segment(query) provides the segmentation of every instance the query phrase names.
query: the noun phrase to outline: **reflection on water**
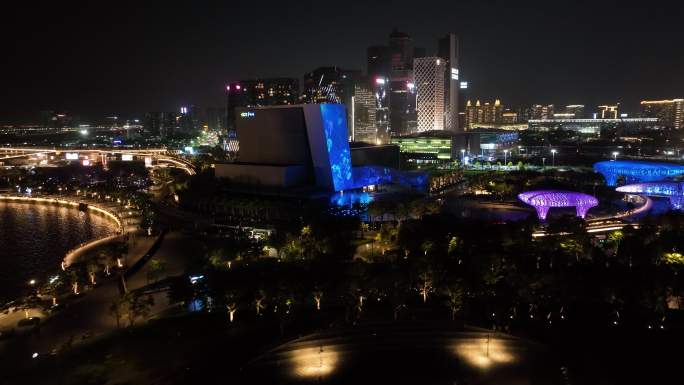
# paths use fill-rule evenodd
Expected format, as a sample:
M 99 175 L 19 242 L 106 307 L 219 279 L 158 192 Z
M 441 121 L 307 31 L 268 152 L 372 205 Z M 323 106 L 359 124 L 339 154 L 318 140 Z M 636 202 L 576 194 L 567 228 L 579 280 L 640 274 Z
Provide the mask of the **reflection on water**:
M 339 357 L 339 353 L 332 347 L 321 346 L 314 348 L 304 348 L 290 352 L 291 355 L 290 360 L 292 364 L 292 373 L 294 377 L 301 378 L 317 378 L 324 377 L 333 373 L 338 363 Z
M 487 369 L 499 365 L 515 363 L 517 359 L 514 349 L 510 341 L 494 338 L 488 336 L 484 338 L 461 340 L 454 343 L 453 350 L 457 357 L 463 360 L 471 366 L 482 369 Z
M 0 301 L 5 301 L 21 294 L 28 280 L 35 278 L 44 281 L 46 276 L 57 269 L 65 254 L 74 247 L 91 239 L 107 236 L 116 232 L 116 225 L 100 215 L 89 213 L 80 213 L 77 209 L 63 206 L 41 204 L 0 202 L 0 262 L 3 266 L 0 270 Z

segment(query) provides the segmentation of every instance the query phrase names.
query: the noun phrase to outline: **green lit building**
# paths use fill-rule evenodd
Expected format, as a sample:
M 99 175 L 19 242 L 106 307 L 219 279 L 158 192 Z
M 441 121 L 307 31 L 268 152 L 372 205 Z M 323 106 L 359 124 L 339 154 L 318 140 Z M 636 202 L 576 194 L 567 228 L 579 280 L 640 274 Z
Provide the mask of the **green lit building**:
M 405 136 L 392 138 L 391 143 L 399 146 L 401 154 L 406 161 L 419 163 L 436 163 L 462 160 L 462 156 L 472 159 L 480 156 L 491 155 L 517 145 L 518 133 L 513 131 L 487 129 L 489 130 L 471 130 L 464 132 L 452 132 L 444 130 L 423 132 Z

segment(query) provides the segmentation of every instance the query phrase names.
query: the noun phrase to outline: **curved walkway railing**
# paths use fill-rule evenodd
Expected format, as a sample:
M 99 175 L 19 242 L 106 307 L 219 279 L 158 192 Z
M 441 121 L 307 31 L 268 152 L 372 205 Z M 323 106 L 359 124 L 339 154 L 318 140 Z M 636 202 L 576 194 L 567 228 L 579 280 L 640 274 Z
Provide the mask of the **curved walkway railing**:
M 125 231 L 125 224 L 123 219 L 115 212 L 109 209 L 99 206 L 88 201 L 70 199 L 69 197 L 34 197 L 7 195 L 0 195 L 0 201 L 18 202 L 25 203 L 55 204 L 64 205 L 77 208 L 82 204 L 86 204 L 88 209 L 101 214 L 114 222 L 118 228 L 116 234 L 110 235 L 87 241 L 78 245 L 66 254 L 63 261 L 64 267 L 68 266 L 76 259 L 74 258 L 83 251 L 121 237 Z

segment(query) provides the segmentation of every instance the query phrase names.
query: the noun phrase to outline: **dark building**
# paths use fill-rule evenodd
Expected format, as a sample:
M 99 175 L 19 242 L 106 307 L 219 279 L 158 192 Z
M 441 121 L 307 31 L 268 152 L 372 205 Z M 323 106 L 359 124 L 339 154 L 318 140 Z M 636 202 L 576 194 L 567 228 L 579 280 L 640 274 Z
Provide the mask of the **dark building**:
M 200 130 L 201 126 L 200 120 L 199 111 L 198 107 L 194 106 L 188 107 L 180 107 L 180 113 L 177 118 L 178 123 L 177 127 L 178 131 L 176 134 L 190 135 L 194 135 Z
M 299 95 L 299 81 L 295 78 L 266 78 L 264 79 L 250 79 L 232 83 L 227 86 L 227 100 L 226 127 L 229 132 L 234 132 L 236 118 L 235 113 L 235 109 L 241 107 L 255 107 L 285 105 L 292 105 L 298 103 Z
M 391 33 L 386 47 L 381 45 L 368 47 L 367 52 L 368 66 L 367 71 L 372 82 L 374 78 L 376 82 L 377 114 L 378 126 L 377 131 L 386 137 L 406 134 L 417 130 L 416 99 L 413 68 L 413 59 L 417 57 L 425 57 L 424 49 L 414 47 L 413 39 L 407 34 L 394 29 Z M 388 143 L 384 138 L 380 143 Z
M 390 72 L 391 67 L 390 64 L 390 57 L 389 48 L 386 46 L 371 46 L 367 48 L 367 74 L 371 77 L 386 77 Z
M 215 108 L 213 107 L 206 110 L 206 123 L 209 130 L 214 131 L 222 131 L 226 129 L 226 126 L 225 122 L 226 118 L 226 108 Z
M 303 103 L 314 103 L 318 104 L 323 103 L 342 103 L 344 99 L 342 82 L 343 72 L 339 67 L 334 66 L 332 67 L 320 67 L 304 75 L 304 84 Z
M 390 64 L 390 69 L 392 72 L 399 71 L 409 71 L 413 68 L 414 50 L 413 41 L 409 35 L 394 29 L 389 36 L 389 47 L 388 45 Z
M 66 112 L 60 111 L 45 110 L 40 112 L 41 118 L 41 123 L 43 127 L 48 128 L 59 128 L 72 127 L 77 125 L 77 120 Z
M 147 135 L 158 137 L 162 139 L 172 136 L 178 132 L 179 116 L 174 112 L 152 112 L 145 114 L 143 121 L 143 132 Z

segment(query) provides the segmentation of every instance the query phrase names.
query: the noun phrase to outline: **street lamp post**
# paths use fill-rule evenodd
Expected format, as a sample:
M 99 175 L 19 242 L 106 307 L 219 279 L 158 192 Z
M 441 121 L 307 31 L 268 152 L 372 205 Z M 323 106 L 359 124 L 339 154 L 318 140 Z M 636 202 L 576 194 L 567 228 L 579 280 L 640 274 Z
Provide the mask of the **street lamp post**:
M 616 160 L 617 156 L 619 153 L 617 151 L 613 151 L 615 152 L 612 152 L 614 162 Z
M 551 151 L 552 155 L 552 167 L 555 167 L 555 155 L 557 151 L 556 149 L 552 149 Z
M 465 149 L 461 149 L 460 152 L 461 150 L 462 161 L 462 165 L 465 166 Z
M 508 150 L 504 150 L 504 166 L 508 165 L 507 164 L 507 158 Z

